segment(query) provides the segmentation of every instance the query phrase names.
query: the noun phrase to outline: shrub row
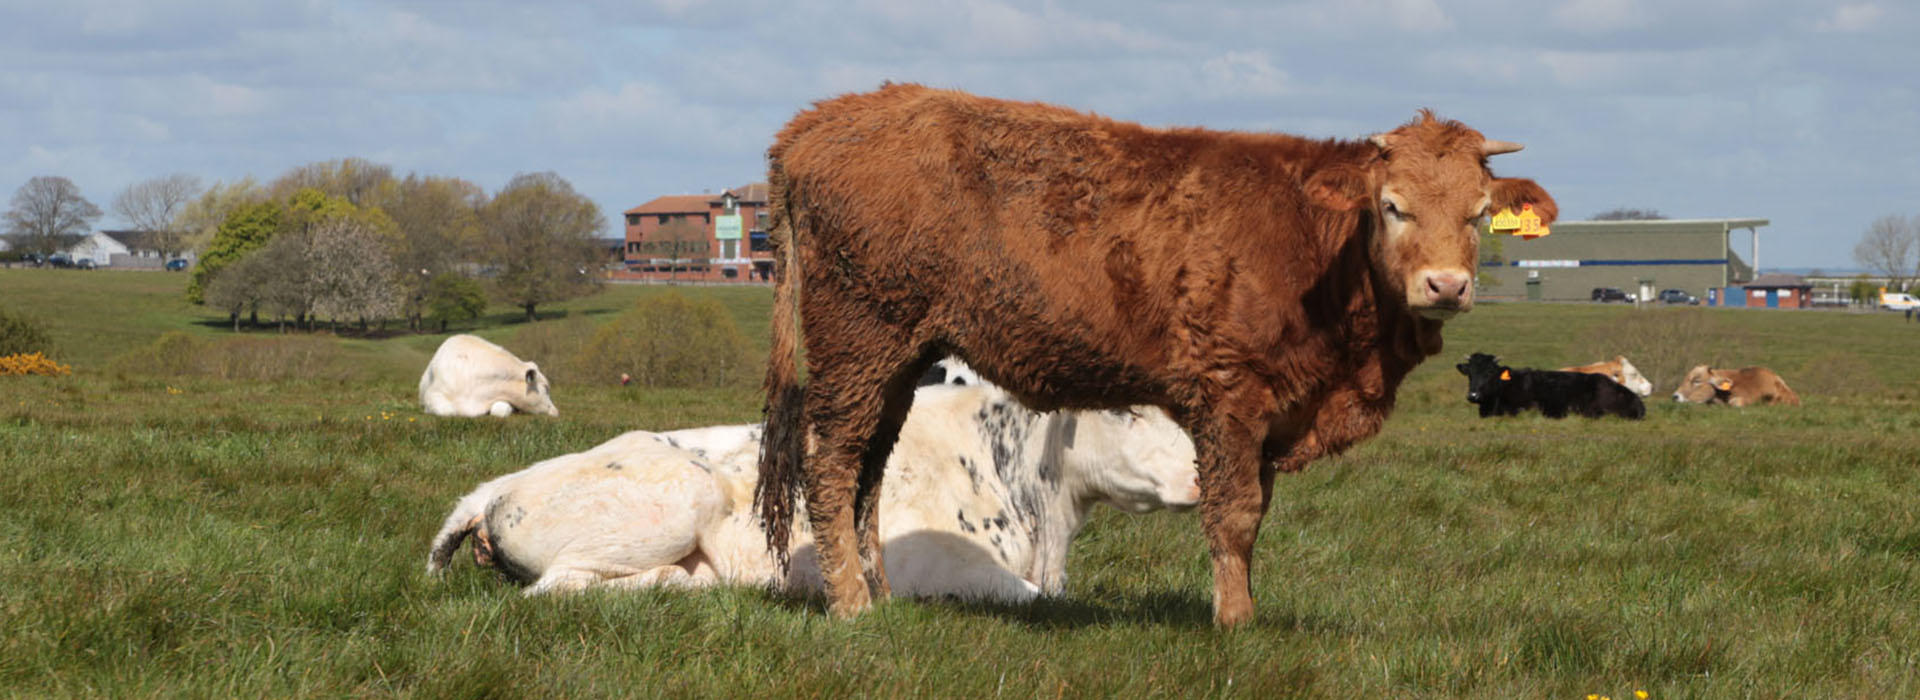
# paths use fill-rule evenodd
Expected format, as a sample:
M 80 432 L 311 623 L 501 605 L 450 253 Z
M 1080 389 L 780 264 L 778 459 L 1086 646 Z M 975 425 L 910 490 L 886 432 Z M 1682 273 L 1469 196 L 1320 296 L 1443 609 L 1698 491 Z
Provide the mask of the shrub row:
M 640 300 L 634 307 L 599 328 L 583 318 L 529 325 L 517 333 L 508 347 L 520 357 L 538 363 L 555 383 L 614 383 L 626 374 L 637 387 L 714 388 L 752 386 L 761 365 L 747 340 L 719 300 L 691 300 L 675 292 Z
M 228 338 L 215 341 L 200 340 L 184 332 L 174 331 L 164 334 L 150 344 L 122 355 L 111 362 L 108 369 L 121 374 L 175 377 L 203 377 L 219 379 L 264 381 L 306 379 L 338 380 L 355 378 L 356 373 L 345 360 L 338 344 L 327 338 L 300 336 Z

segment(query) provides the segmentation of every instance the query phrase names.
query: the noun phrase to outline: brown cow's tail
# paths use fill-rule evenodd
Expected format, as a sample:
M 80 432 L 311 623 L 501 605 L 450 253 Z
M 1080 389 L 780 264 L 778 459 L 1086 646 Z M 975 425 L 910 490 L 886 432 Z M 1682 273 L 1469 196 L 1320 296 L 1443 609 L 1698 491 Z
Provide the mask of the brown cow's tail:
M 765 382 L 764 434 L 759 463 L 759 477 L 755 493 L 755 504 L 769 550 L 784 578 L 789 562 L 789 545 L 799 493 L 806 427 L 802 390 L 798 375 L 800 327 L 799 304 L 799 252 L 786 183 L 777 155 L 770 165 L 771 242 L 776 251 L 774 268 L 775 292 L 771 330 L 771 346 Z

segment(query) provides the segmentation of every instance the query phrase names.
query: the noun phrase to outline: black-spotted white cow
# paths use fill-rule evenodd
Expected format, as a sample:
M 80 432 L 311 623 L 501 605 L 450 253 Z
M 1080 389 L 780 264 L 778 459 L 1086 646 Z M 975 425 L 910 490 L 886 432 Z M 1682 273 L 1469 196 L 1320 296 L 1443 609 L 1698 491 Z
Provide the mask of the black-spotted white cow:
M 898 594 L 1016 602 L 1063 591 L 1067 549 L 1094 504 L 1103 502 L 1130 512 L 1191 508 L 1199 499 L 1193 443 L 1161 410 L 1033 412 L 991 385 L 923 387 L 889 461 L 882 549 Z M 782 582 L 751 509 L 761 437 L 759 425 L 739 425 L 660 433 L 633 431 L 582 453 L 552 459 L 486 483 L 459 501 L 430 548 L 428 572 L 441 571 L 466 536 L 474 535 L 476 558 L 528 583 L 528 595 L 593 587 L 702 586 L 723 583 L 778 585 L 796 591 L 821 591 L 822 583 L 809 535 L 802 530 L 787 581 Z

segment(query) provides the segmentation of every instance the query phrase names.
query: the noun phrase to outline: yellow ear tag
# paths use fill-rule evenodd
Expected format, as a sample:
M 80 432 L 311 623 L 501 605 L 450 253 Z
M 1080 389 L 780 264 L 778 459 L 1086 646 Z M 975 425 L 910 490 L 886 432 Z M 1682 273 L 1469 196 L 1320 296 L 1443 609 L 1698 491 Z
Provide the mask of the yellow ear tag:
M 1530 240 L 1551 234 L 1549 227 L 1543 224 L 1538 214 L 1534 212 L 1531 204 L 1523 204 L 1521 213 L 1517 216 L 1520 220 L 1520 226 L 1516 234 L 1525 240 Z
M 1489 224 L 1489 230 L 1494 233 L 1514 234 L 1521 228 L 1521 219 L 1510 209 L 1504 208 L 1491 217 Z
M 1716 388 L 1723 391 L 1730 390 L 1732 386 L 1732 384 L 1730 380 L 1723 378 L 1718 378 L 1712 383 Z
M 1505 381 L 1510 381 L 1511 379 L 1510 371 L 1506 370 L 1503 370 L 1499 378 L 1500 380 Z

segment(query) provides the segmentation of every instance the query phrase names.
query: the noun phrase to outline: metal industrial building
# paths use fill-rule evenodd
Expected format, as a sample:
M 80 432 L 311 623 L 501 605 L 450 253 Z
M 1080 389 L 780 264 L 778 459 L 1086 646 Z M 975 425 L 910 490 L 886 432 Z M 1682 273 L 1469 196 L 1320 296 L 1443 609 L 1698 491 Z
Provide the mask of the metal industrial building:
M 1770 223 L 1765 219 L 1690 219 L 1686 220 L 1581 221 L 1553 223 L 1550 235 L 1529 240 L 1507 235 L 1486 236 L 1495 245 L 1483 246 L 1481 286 L 1476 294 L 1486 299 L 1589 300 L 1595 287 L 1616 287 L 1637 295 L 1641 290 L 1682 289 L 1704 300 L 1709 298 L 1708 289 L 1717 290 L 1752 279 L 1754 269 L 1735 255 L 1730 247 L 1729 233 L 1746 230 L 1757 252 L 1757 229 Z

